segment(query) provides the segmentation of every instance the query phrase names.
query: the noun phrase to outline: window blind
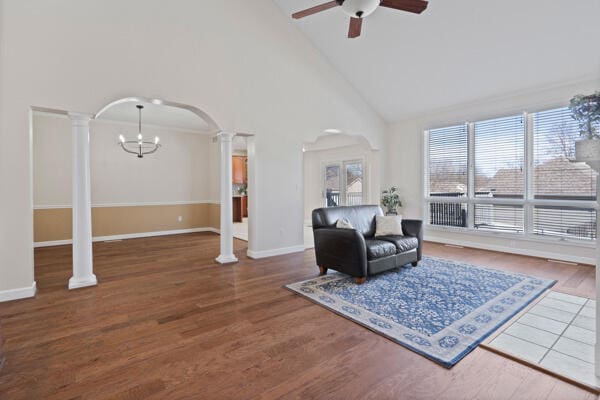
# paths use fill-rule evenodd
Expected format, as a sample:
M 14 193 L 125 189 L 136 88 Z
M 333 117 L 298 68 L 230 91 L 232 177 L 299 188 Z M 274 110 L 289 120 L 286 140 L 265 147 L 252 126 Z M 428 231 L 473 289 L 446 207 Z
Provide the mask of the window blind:
M 467 125 L 463 124 L 439 129 L 433 129 L 429 131 L 428 151 L 429 163 L 428 173 L 429 195 L 434 196 L 455 197 L 466 196 L 467 192 L 468 176 L 468 134 Z
M 523 232 L 524 222 L 524 213 L 523 206 L 517 205 L 478 204 L 474 204 L 474 226 L 476 229 L 508 232 Z
M 567 200 L 595 200 L 596 192 L 596 173 L 585 163 L 575 162 L 575 141 L 580 139 L 577 123 L 571 116 L 570 110 L 566 107 L 539 112 L 533 115 L 534 123 L 534 197 L 540 199 Z
M 523 198 L 524 190 L 524 160 L 525 132 L 524 119 L 522 115 L 517 115 L 478 122 L 474 123 L 475 196 L 480 197 L 509 198 Z
M 567 237 L 592 240 L 596 238 L 596 210 L 576 207 L 554 206 L 535 206 L 533 216 L 533 227 L 534 233 L 538 235 L 549 236 Z

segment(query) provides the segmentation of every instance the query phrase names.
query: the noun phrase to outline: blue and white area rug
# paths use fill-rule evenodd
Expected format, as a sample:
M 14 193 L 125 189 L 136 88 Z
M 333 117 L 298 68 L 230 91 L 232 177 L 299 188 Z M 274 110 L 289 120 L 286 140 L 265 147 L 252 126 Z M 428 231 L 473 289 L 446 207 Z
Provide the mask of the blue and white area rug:
M 417 267 L 405 266 L 368 278 L 365 284 L 357 285 L 349 275 L 335 273 L 288 285 L 287 288 L 412 350 L 448 368 L 456 364 L 488 336 L 524 308 L 547 289 L 554 285 L 556 281 L 505 271 L 484 268 L 426 256 Z

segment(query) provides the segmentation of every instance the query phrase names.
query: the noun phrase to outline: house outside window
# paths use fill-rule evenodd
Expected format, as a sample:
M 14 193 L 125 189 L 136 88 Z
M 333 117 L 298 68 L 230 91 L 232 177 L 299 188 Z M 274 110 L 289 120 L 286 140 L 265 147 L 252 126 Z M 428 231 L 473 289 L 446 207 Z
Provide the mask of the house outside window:
M 502 232 L 530 237 L 552 237 L 566 240 L 591 241 L 596 240 L 596 190 L 597 174 L 587 164 L 575 161 L 575 141 L 579 140 L 577 125 L 570 115 L 568 108 L 559 108 L 533 113 L 527 113 L 433 129 L 425 131 L 426 145 L 425 191 L 427 222 L 430 227 L 474 231 Z

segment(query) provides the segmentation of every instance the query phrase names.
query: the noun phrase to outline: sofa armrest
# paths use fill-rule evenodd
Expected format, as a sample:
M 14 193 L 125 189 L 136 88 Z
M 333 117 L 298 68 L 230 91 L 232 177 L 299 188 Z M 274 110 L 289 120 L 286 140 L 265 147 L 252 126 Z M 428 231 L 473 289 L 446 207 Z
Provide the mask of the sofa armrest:
M 419 262 L 422 258 L 423 233 L 423 220 L 406 219 L 402 219 L 402 229 L 405 236 L 417 237 L 418 241 L 417 256 Z
M 354 229 L 324 228 L 314 229 L 315 249 L 317 264 L 321 267 L 331 268 L 355 277 L 367 277 L 367 259 L 365 239 L 361 233 Z

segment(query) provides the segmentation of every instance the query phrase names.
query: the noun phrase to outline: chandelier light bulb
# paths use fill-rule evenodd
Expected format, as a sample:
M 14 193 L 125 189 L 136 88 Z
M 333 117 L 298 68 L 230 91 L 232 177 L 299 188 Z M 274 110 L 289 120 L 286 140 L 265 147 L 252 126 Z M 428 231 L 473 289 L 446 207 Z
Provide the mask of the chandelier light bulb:
M 127 140 L 121 133 L 119 136 L 119 146 L 127 153 L 133 154 L 141 159 L 146 155 L 156 153 L 161 146 L 159 143 L 159 137 L 155 136 L 153 141 L 144 141 L 142 133 L 142 110 L 144 106 L 140 104 L 136 105 L 138 111 L 138 131 L 137 140 Z

